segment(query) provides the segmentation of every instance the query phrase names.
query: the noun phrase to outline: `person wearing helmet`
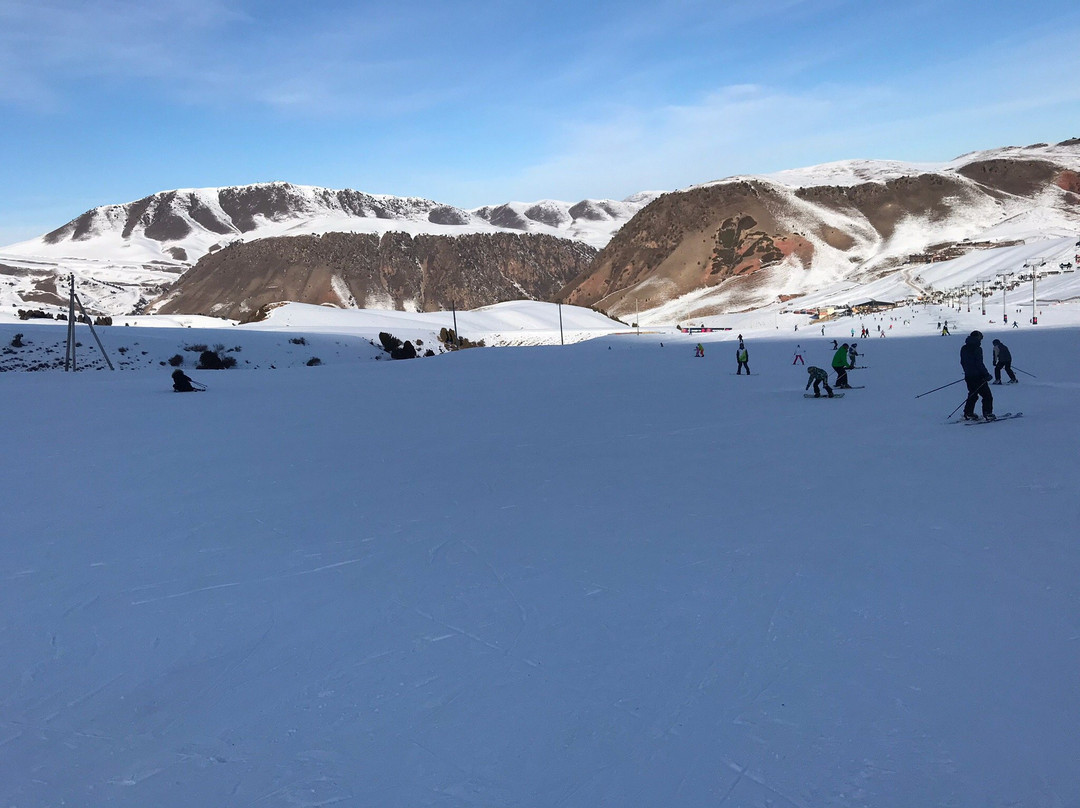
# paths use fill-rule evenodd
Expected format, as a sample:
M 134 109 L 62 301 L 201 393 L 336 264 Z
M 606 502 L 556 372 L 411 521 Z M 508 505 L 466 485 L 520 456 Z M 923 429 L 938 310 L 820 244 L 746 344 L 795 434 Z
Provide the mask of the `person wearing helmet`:
M 960 359 L 968 392 L 964 408 L 964 420 L 979 420 L 974 411 L 976 403 L 981 395 L 983 417 L 987 420 L 994 420 L 993 407 L 993 400 L 989 385 L 991 375 L 984 364 L 981 343 L 984 336 L 977 330 L 970 333 L 960 351 Z
M 848 351 L 849 365 L 848 364 L 849 369 L 853 369 L 856 365 L 856 361 L 859 354 L 856 347 L 858 343 L 852 342 Z

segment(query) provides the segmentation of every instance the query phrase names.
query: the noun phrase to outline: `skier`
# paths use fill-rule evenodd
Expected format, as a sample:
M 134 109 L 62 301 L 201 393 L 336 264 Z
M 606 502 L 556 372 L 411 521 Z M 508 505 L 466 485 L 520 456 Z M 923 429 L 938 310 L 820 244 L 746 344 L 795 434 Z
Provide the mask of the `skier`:
M 981 395 L 983 417 L 987 420 L 996 420 L 993 411 L 993 400 L 988 383 L 992 377 L 984 365 L 981 343 L 983 336 L 981 332 L 976 330 L 967 337 L 960 351 L 960 359 L 968 392 L 964 408 L 964 420 L 979 420 L 974 411 L 976 402 Z
M 192 383 L 192 379 L 185 374 L 182 370 L 177 369 L 172 372 L 173 386 L 174 392 L 195 392 L 196 390 Z
M 950 335 L 947 325 L 942 328 L 941 334 L 942 336 L 946 336 Z
M 832 349 L 835 351 L 838 350 L 838 341 L 835 339 L 833 339 Z
M 797 344 L 794 356 L 793 365 L 798 364 L 806 365 L 805 364 L 802 353 L 801 345 Z
M 856 361 L 859 354 L 856 348 L 857 343 L 852 342 L 850 346 L 848 353 L 849 361 L 848 365 L 849 369 L 853 369 L 856 365 Z
M 834 394 L 828 383 L 828 375 L 826 371 L 818 367 L 810 366 L 807 370 L 809 378 L 805 389 L 808 390 L 812 382 L 814 389 L 814 397 L 820 397 L 820 392 L 819 385 L 823 384 L 827 393 L 828 397 L 834 397 Z
M 843 343 L 835 353 L 832 362 L 832 368 L 837 374 L 836 387 L 843 389 L 850 388 L 847 377 L 848 357 L 848 343 Z
M 695 357 L 704 357 L 704 349 L 702 344 L 698 343 L 695 348 Z
M 748 375 L 750 375 L 750 370 L 748 364 L 748 352 L 744 344 L 740 334 L 739 341 L 739 345 L 736 352 L 736 356 L 738 364 L 737 375 L 741 375 L 744 366 Z
M 1012 358 L 1011 353 L 1005 344 L 995 338 L 992 343 L 993 344 L 994 384 L 998 385 L 1002 384 L 1001 377 L 1001 372 L 1003 368 L 1009 377 L 1009 384 L 1018 383 L 1018 379 L 1013 372 L 1011 365 Z

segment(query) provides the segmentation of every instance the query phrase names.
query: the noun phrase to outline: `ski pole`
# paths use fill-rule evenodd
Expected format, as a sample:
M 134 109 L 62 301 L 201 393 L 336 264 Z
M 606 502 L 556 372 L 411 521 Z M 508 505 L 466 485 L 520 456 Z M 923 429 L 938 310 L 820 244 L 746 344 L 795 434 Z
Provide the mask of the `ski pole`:
M 967 397 L 947 416 L 946 420 L 951 419 L 956 412 L 963 406 L 967 403 Z
M 1033 378 L 1038 378 L 1035 375 L 1023 370 L 1019 368 L 1013 368 L 1013 369 L 1030 376 Z
M 962 378 L 953 382 L 934 389 L 918 395 L 914 398 L 919 398 L 929 394 L 953 385 L 965 380 Z
M 989 380 L 985 380 L 975 391 L 970 392 L 968 397 L 965 398 L 963 402 L 954 409 L 949 415 L 946 420 L 950 419 L 956 412 L 960 407 L 965 405 L 970 397 L 976 395 L 981 388 L 985 386 Z

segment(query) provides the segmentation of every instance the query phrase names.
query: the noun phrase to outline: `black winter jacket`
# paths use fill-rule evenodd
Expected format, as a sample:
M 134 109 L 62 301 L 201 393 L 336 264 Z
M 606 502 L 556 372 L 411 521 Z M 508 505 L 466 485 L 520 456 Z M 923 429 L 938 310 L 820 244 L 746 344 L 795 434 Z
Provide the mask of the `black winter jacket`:
M 984 363 L 980 339 L 969 335 L 960 351 L 960 360 L 963 370 L 966 379 L 972 379 L 977 381 L 988 380 L 991 376 Z

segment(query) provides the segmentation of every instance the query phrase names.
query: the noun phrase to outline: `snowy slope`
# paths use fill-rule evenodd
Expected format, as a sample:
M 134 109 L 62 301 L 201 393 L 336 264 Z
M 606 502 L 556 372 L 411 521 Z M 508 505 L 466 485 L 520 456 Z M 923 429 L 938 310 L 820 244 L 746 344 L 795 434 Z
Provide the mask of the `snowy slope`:
M 468 351 L 424 361 L 197 374 L 213 388 L 200 396 L 168 393 L 166 372 L 0 374 L 7 413 L 18 414 L 0 462 L 0 804 L 186 808 L 193 805 L 591 806 L 1062 806 L 1079 804 L 1080 551 L 1077 544 L 1077 306 L 1054 307 L 1069 327 L 985 332 L 1008 341 L 1018 366 L 1039 377 L 995 390 L 998 411 L 1024 410 L 1025 418 L 994 425 L 946 425 L 959 387 L 916 400 L 914 395 L 957 378 L 959 337 L 917 336 L 868 341 L 856 389 L 837 402 L 803 400 L 804 368 L 790 364 L 797 336 L 767 324 L 746 333 L 754 377 L 734 377 L 734 333 L 706 334 L 706 358 L 692 358 L 694 335 L 612 336 L 571 346 Z M 826 365 L 845 322 L 802 344 L 811 363 Z M 929 334 L 943 310 L 918 308 L 905 334 Z M 283 333 L 237 329 L 252 356 Z M 0 323 L 2 345 L 27 324 Z M 956 312 L 964 329 L 986 320 Z

